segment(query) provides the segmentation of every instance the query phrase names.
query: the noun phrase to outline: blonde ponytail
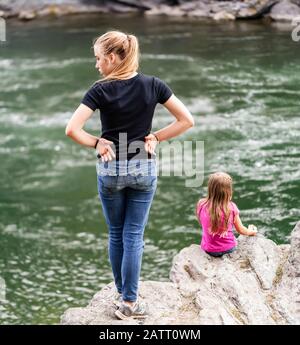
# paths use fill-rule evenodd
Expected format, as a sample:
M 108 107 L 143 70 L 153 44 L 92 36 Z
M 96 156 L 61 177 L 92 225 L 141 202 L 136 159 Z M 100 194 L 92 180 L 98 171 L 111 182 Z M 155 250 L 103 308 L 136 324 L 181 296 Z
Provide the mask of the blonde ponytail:
M 140 56 L 138 38 L 134 35 L 128 34 L 118 31 L 109 31 L 94 40 L 94 47 L 99 47 L 104 55 L 107 55 L 111 53 L 114 53 L 118 55 L 121 61 L 111 72 L 98 82 L 113 80 L 128 79 L 128 77 L 138 70 L 139 66 L 139 60 Z

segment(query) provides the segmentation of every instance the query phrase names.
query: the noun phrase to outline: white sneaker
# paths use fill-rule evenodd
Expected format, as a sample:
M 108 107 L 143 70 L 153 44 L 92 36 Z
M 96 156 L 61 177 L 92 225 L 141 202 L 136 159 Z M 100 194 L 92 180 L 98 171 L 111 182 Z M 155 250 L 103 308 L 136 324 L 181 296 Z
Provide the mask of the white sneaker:
M 116 292 L 113 299 L 113 303 L 116 307 L 120 308 L 121 305 L 123 300 L 122 298 L 122 294 L 121 294 L 118 292 Z
M 146 304 L 142 302 L 137 301 L 132 307 L 127 304 L 123 303 L 121 305 L 118 310 L 115 311 L 115 316 L 119 319 L 124 320 L 132 318 L 135 319 L 144 319 L 148 317 L 148 309 Z

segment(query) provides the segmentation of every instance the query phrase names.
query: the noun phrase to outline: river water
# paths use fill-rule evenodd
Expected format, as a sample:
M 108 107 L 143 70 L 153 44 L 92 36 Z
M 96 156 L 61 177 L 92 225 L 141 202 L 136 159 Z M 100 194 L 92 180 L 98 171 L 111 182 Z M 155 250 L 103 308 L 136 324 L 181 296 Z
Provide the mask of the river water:
M 98 77 L 91 48 L 93 38 L 111 28 L 116 28 L 134 33 L 139 37 L 141 49 L 141 71 L 146 74 L 153 74 L 166 81 L 176 94 L 189 108 L 196 120 L 196 126 L 177 139 L 181 141 L 204 141 L 204 185 L 187 189 L 184 176 L 159 176 L 158 187 L 145 233 L 145 248 L 141 279 L 167 281 L 173 257 L 181 248 L 200 241 L 200 229 L 194 216 L 194 206 L 197 200 L 205 194 L 205 184 L 208 173 L 218 170 L 229 172 L 234 178 L 234 200 L 240 209 L 242 222 L 256 224 L 260 232 L 277 243 L 288 243 L 291 230 L 300 217 L 299 204 L 300 123 L 299 119 L 300 77 L 300 44 L 291 40 L 291 26 L 269 25 L 258 22 L 214 23 L 175 18 L 147 18 L 124 16 L 78 16 L 56 20 L 41 20 L 25 23 L 10 21 L 7 26 L 7 42 L 0 45 L 0 163 L 0 275 L 6 282 L 6 299 L 0 303 L 0 324 L 58 324 L 60 315 L 69 307 L 85 306 L 94 294 L 112 279 L 107 253 L 107 231 L 97 193 L 94 151 L 78 145 L 65 135 L 65 126 L 87 89 Z M 162 106 L 157 106 L 153 125 L 155 131 L 174 120 Z M 96 111 L 84 129 L 96 135 L 100 132 L 99 115 Z

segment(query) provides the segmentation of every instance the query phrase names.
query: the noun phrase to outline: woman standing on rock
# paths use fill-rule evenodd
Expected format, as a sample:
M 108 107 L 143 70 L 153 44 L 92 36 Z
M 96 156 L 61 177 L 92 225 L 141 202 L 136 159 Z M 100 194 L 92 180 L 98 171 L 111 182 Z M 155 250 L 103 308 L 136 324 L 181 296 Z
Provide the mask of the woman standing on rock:
M 174 95 L 169 87 L 159 78 L 138 72 L 139 64 L 139 46 L 136 36 L 117 31 L 110 31 L 95 39 L 94 44 L 94 53 L 96 60 L 96 68 L 102 74 L 104 78 L 96 82 L 87 92 L 66 127 L 66 134 L 78 143 L 95 149 L 99 159 L 96 164 L 97 174 L 98 191 L 105 219 L 109 229 L 109 256 L 115 283 L 118 292 L 116 316 L 121 319 L 131 318 L 143 318 L 147 316 L 145 305 L 138 301 L 138 286 L 144 245 L 143 236 L 151 205 L 157 185 L 157 176 L 155 154 L 156 145 L 160 142 L 179 135 L 194 125 L 193 118 L 181 101 Z M 155 108 L 158 102 L 163 104 L 175 118 L 174 122 L 154 133 L 150 133 Z M 83 130 L 84 125 L 96 109 L 100 109 L 100 116 L 102 127 L 102 133 L 100 138 L 92 135 Z

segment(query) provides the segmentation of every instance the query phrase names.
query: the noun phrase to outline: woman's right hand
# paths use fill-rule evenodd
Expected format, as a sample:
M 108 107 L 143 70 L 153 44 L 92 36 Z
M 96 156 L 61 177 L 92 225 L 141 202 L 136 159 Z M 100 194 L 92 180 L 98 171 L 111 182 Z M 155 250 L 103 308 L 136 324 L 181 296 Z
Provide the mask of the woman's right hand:
M 248 232 L 249 230 L 248 236 L 253 236 L 257 234 L 257 227 L 255 225 L 251 224 L 248 226 Z
M 156 155 L 155 150 L 156 146 L 158 143 L 158 141 L 155 135 L 151 133 L 145 137 L 145 142 L 144 146 L 146 151 L 147 152 L 151 154 Z
M 114 152 L 110 145 L 113 145 L 114 143 L 104 138 L 99 138 L 99 139 L 98 143 L 96 147 L 96 151 L 101 155 L 101 158 L 102 162 L 105 162 L 109 160 L 111 161 L 112 159 L 116 157 Z

